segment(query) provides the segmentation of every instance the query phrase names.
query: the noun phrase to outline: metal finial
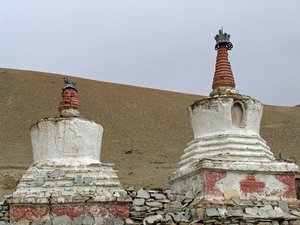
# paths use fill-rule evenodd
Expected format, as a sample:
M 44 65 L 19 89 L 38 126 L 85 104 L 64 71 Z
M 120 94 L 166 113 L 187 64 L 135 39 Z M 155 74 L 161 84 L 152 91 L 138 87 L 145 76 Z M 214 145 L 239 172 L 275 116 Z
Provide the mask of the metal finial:
M 63 90 L 67 88 L 71 88 L 75 90 L 77 92 L 78 92 L 76 88 L 76 83 L 73 82 L 73 80 L 70 84 L 68 80 L 69 79 L 67 79 L 64 77 L 63 77 L 65 85 L 63 89 L 61 90 Z
M 226 44 L 226 48 L 229 50 L 230 50 L 234 47 L 233 46 L 229 39 L 230 39 L 230 34 L 224 33 L 223 32 L 223 26 L 220 31 L 219 29 L 219 34 L 218 34 L 214 37 L 216 41 L 215 50 L 218 50 L 221 43 L 225 43 Z

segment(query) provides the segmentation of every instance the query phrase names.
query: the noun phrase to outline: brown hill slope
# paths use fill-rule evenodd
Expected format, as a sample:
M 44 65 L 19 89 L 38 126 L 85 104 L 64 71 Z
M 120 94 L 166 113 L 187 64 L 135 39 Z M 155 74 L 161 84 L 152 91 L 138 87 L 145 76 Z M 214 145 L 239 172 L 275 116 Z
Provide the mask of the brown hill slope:
M 67 77 L 76 82 L 82 106 L 81 115 L 102 125 L 104 129 L 104 133 L 101 154 L 101 162 L 110 162 L 115 163 L 115 169 L 119 170 L 118 174 L 124 186 L 145 187 L 169 187 L 165 182 L 165 176 L 177 169 L 180 158 L 187 143 L 193 139 L 193 134 L 186 108 L 196 100 L 204 97 L 199 96 L 144 88 L 96 81 L 78 78 Z M 32 150 L 30 139 L 30 126 L 42 118 L 58 116 L 58 105 L 61 100 L 60 90 L 63 86 L 63 75 L 28 71 L 5 69 L 1 68 L 0 73 L 1 115 L 0 150 L 0 197 L 5 193 L 11 192 L 17 178 L 33 161 Z M 262 122 L 261 134 L 277 157 L 278 149 L 282 149 L 283 157 L 295 156 L 300 159 L 298 151 L 300 140 L 300 107 L 282 107 L 265 105 Z

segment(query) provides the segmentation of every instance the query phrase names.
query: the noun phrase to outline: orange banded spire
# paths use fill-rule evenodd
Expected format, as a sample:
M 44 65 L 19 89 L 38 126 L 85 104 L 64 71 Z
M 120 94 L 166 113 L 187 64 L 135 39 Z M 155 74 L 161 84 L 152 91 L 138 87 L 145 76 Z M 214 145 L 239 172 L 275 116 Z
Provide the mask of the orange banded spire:
M 230 63 L 228 59 L 228 53 L 227 51 L 232 49 L 233 45 L 232 44 L 229 40 L 230 39 L 230 35 L 226 33 L 223 34 L 223 30 L 219 30 L 219 35 L 218 33 L 215 37 L 216 42 L 215 49 L 218 50 L 216 62 L 215 74 L 214 75 L 212 87 L 213 90 L 219 87 L 228 87 L 235 88 L 235 83 Z

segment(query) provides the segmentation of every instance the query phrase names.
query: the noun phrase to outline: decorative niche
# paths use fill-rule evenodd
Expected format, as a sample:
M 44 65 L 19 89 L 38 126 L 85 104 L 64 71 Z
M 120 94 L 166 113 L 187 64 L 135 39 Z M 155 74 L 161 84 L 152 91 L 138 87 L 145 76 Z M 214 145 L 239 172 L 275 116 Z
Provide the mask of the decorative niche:
M 231 115 L 232 123 L 234 126 L 243 127 L 245 126 L 244 121 L 244 116 L 245 108 L 243 102 L 236 100 L 235 102 L 234 100 L 231 110 Z

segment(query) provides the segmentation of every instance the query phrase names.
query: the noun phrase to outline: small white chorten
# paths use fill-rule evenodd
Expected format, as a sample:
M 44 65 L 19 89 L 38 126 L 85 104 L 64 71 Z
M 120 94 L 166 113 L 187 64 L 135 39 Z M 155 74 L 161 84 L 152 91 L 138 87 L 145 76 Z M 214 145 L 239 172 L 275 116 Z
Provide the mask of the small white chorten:
M 100 163 L 100 157 L 103 128 L 94 122 L 79 118 L 81 108 L 74 82 L 70 83 L 65 79 L 65 86 L 62 91 L 62 100 L 59 106 L 60 117 L 43 119 L 31 127 L 31 138 L 33 149 L 34 162 L 22 176 L 11 199 L 7 199 L 10 206 L 10 213 L 11 221 L 18 221 L 23 219 L 31 221 L 36 220 L 46 222 L 51 218 L 57 216 L 67 215 L 72 219 L 78 216 L 85 216 L 89 215 L 94 217 L 113 216 L 126 219 L 129 215 L 129 203 L 132 199 L 122 187 L 117 175 L 117 171 L 113 169 L 114 164 L 110 163 Z

